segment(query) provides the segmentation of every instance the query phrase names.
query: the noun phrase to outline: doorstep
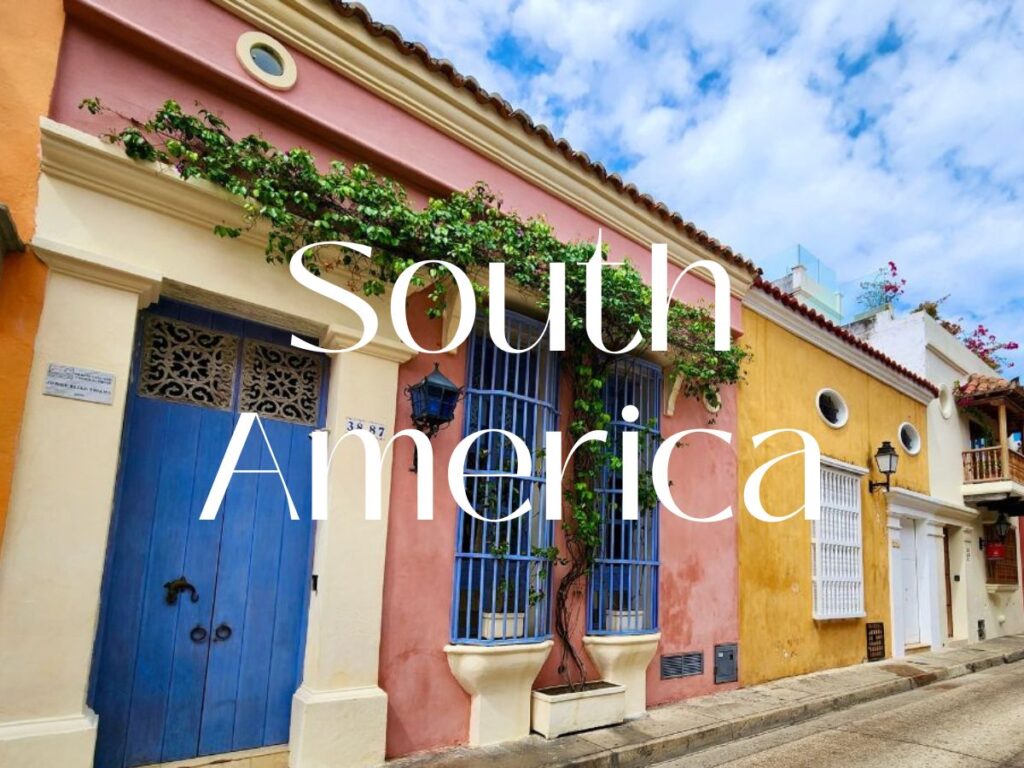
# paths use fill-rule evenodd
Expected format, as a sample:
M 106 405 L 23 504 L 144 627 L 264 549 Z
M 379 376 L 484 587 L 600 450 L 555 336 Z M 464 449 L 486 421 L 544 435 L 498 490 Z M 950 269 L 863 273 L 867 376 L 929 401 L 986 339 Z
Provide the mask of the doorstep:
M 619 725 L 566 736 L 550 741 L 535 735 L 518 741 L 478 748 L 460 747 L 388 761 L 387 768 L 519 768 L 613 768 L 638 768 L 830 712 L 1000 665 L 1024 660 L 1024 634 L 1001 637 L 958 648 L 924 652 L 905 658 L 824 671 L 711 695 L 651 709 L 642 718 Z
M 927 652 L 931 650 L 931 644 L 919 643 L 917 644 L 912 644 L 904 646 L 904 653 L 906 656 L 918 654 Z
M 148 765 L 140 768 L 288 768 L 288 751 L 286 745 L 227 753 L 223 753 L 177 761 Z

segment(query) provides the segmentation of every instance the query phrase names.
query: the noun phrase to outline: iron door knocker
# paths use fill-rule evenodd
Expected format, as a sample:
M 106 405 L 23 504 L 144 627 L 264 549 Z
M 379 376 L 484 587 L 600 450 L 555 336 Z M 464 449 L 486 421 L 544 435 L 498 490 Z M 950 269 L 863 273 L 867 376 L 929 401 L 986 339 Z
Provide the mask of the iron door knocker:
M 223 623 L 214 630 L 214 642 L 225 641 L 231 637 L 232 633 L 231 627 L 225 623 Z
M 195 643 L 201 643 L 207 639 L 208 632 L 205 627 L 198 625 L 190 631 L 190 639 Z
M 198 602 L 199 596 L 194 586 L 182 575 L 178 578 L 163 585 L 166 591 L 165 598 L 166 603 L 173 606 L 177 603 L 179 594 L 186 591 L 191 592 L 190 601 L 194 603 Z

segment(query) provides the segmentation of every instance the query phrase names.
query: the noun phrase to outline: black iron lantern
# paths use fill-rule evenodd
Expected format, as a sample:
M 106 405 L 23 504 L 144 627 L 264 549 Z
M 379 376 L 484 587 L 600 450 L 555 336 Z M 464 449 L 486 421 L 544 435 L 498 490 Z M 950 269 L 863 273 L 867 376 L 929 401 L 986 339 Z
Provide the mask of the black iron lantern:
M 413 425 L 432 439 L 439 430 L 449 425 L 454 418 L 456 406 L 463 395 L 463 390 L 439 371 L 439 365 L 435 363 L 434 370 L 417 384 L 407 387 L 405 391 L 411 403 Z
M 878 471 L 885 476 L 885 482 L 869 482 L 869 491 L 873 493 L 876 489 L 883 488 L 887 493 L 890 489 L 890 479 L 897 469 L 899 457 L 897 452 L 888 440 L 883 442 L 874 457 Z
M 998 538 L 1000 542 L 1005 542 L 1007 535 L 1012 527 L 1012 525 L 1009 519 L 1005 513 L 1000 513 L 994 526 Z

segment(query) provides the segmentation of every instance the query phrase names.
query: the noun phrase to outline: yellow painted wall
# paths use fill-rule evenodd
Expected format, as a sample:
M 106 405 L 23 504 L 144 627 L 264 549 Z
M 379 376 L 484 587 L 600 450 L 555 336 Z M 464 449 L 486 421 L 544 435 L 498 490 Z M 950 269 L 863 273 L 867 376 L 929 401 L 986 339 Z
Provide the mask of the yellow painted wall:
M 904 420 L 916 425 L 926 446 L 926 407 L 748 309 L 744 310 L 744 340 L 753 350 L 746 383 L 739 388 L 740 479 L 742 483 L 759 466 L 777 455 L 800 448 L 798 438 L 786 435 L 769 440 L 757 450 L 752 447 L 751 436 L 773 429 L 794 428 L 810 432 L 818 441 L 824 456 L 874 470 L 872 457 L 883 440 L 889 440 L 901 454 L 893 484 L 923 493 L 928 491 L 928 461 L 925 446 L 918 456 L 908 456 L 899 446 L 897 430 Z M 866 658 L 866 622 L 885 622 L 887 655 L 891 654 L 887 514 L 884 492 L 868 493 L 868 477 L 862 480 L 862 513 L 866 619 L 818 621 L 812 620 L 811 523 L 800 517 L 773 525 L 755 519 L 744 509 L 739 516 L 740 678 L 744 685 L 861 662 Z M 770 470 L 762 487 L 762 502 L 767 512 L 785 515 L 803 505 L 801 458 L 789 459 Z M 838 391 L 850 409 L 848 423 L 837 430 L 826 424 L 816 409 L 816 394 L 825 387 Z
M 3 55 L 0 59 L 0 201 L 10 209 L 22 240 L 27 242 L 33 234 L 39 165 L 39 117 L 47 113 L 54 81 L 64 20 L 63 3 L 59 0 L 35 0 L 31 2 L 0 2 L 0 30 L 4 31 Z M 0 268 L 0 545 L 3 537 L 12 474 L 34 345 L 46 282 L 46 268 L 30 251 L 6 254 Z

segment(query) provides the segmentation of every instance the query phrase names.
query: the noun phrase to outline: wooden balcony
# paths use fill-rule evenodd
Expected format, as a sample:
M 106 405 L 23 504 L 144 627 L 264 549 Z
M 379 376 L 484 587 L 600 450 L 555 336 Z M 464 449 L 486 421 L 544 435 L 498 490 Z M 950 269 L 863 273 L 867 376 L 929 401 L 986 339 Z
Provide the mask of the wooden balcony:
M 963 460 L 964 482 L 970 484 L 1009 481 L 1024 485 L 1024 456 L 1013 450 L 1004 451 L 1001 445 L 969 450 L 963 452 Z

